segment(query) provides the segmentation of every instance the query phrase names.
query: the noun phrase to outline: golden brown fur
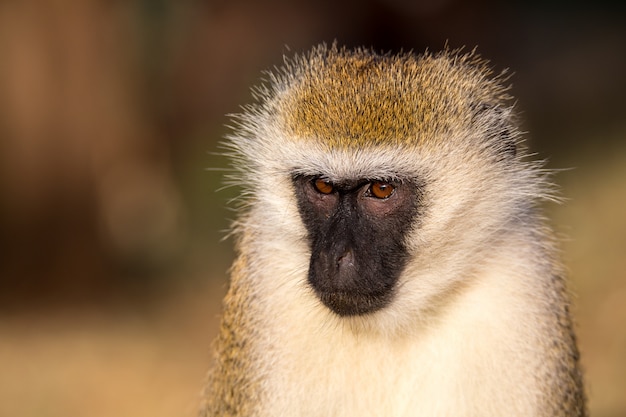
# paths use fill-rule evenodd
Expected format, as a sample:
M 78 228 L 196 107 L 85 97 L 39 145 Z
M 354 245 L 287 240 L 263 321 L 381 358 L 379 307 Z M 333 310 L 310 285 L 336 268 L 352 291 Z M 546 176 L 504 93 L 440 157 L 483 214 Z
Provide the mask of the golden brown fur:
M 297 58 L 288 63 L 284 74 L 276 80 L 281 89 L 276 91 L 275 110 L 284 117 L 286 131 L 298 138 L 324 138 L 324 142 L 330 147 L 362 146 L 373 143 L 406 142 L 422 143 L 426 139 L 432 139 L 434 134 L 468 126 L 472 121 L 466 108 L 481 103 L 502 104 L 508 97 L 498 78 L 492 79 L 487 64 L 475 55 L 455 55 L 449 52 L 433 55 L 391 55 L 381 56 L 365 49 L 353 51 L 332 49 L 330 53 L 322 46 L 305 58 Z

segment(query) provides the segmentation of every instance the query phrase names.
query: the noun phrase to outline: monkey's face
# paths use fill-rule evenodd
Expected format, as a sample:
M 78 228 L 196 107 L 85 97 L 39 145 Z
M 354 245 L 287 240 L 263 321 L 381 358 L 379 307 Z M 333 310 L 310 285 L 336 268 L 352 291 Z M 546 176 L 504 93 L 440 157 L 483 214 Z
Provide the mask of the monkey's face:
M 362 179 L 333 182 L 314 176 L 295 176 L 294 181 L 299 211 L 308 233 L 311 252 L 308 281 L 323 304 L 342 317 L 374 312 L 386 306 L 392 299 L 396 285 L 409 255 L 405 246 L 406 224 L 412 224 L 418 208 L 418 187 L 410 182 L 372 180 Z
M 269 84 L 255 91 L 259 102 L 234 119 L 237 126 L 228 144 L 236 171 L 235 183 L 242 185 L 245 214 L 237 225 L 250 241 L 254 240 L 257 260 L 253 267 L 268 273 L 255 275 L 255 279 L 266 279 L 268 292 L 291 291 L 283 300 L 313 300 L 349 323 L 386 322 L 380 328 L 408 326 L 424 312 L 439 308 L 460 285 L 470 285 L 475 266 L 487 261 L 512 223 L 524 221 L 537 198 L 542 198 L 548 188 L 538 167 L 525 162 L 518 133 L 513 122 L 506 91 L 497 78 L 491 79 L 487 65 L 472 55 L 381 56 L 362 50 L 353 53 L 322 47 L 308 55 L 289 62 L 282 72 L 270 76 Z

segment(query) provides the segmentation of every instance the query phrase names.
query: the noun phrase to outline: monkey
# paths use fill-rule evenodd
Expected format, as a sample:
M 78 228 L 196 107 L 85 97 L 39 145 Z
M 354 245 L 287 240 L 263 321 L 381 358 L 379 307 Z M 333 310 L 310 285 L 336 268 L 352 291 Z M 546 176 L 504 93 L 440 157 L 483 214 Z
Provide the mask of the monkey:
M 227 180 L 241 187 L 238 217 L 233 224 L 237 254 L 223 308 L 221 326 L 215 344 L 215 363 L 204 389 L 201 416 L 239 417 L 284 416 L 455 416 L 587 416 L 587 409 L 569 292 L 556 238 L 541 210 L 541 201 L 558 199 L 549 171 L 529 153 L 515 115 L 506 70 L 497 74 L 478 53 L 447 48 L 437 53 L 379 53 L 367 48 L 348 49 L 331 43 L 288 58 L 252 91 L 255 100 L 236 115 L 224 146 L 236 173 Z

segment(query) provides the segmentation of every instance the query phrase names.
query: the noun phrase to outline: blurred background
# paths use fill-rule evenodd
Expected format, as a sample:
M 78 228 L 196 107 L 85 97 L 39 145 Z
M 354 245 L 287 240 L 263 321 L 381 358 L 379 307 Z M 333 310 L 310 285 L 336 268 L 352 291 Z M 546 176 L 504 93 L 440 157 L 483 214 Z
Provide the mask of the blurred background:
M 226 282 L 233 242 L 221 240 L 233 214 L 226 206 L 237 190 L 221 188 L 220 169 L 228 165 L 216 152 L 230 114 L 250 100 L 249 87 L 259 82 L 262 71 L 282 63 L 282 55 L 305 51 L 321 41 L 385 50 L 439 50 L 447 43 L 452 47 L 478 48 L 498 72 L 508 67 L 514 72 L 512 92 L 532 149 L 554 169 L 566 169 L 555 177 L 567 202 L 545 207 L 560 234 L 576 300 L 576 318 L 592 413 L 596 417 L 626 416 L 626 66 L 626 8 L 563 2 L 492 2 L 485 0 L 236 1 L 6 0 L 0 2 L 0 416 L 190 416 L 195 414 Z

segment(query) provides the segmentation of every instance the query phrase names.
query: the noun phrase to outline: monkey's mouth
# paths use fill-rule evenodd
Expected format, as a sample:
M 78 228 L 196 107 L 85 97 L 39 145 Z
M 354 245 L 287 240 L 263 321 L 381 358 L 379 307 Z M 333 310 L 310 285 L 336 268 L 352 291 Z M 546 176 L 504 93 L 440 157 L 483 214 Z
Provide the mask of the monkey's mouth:
M 345 291 L 318 291 L 317 294 L 324 305 L 340 316 L 345 317 L 373 313 L 387 306 L 390 302 L 391 294 L 362 294 Z
M 343 250 L 322 250 L 312 255 L 308 279 L 309 283 L 322 303 L 336 314 L 343 317 L 370 314 L 375 312 L 387 306 L 392 299 L 401 268 L 394 268 L 386 266 L 379 256 L 371 256 L 367 257 L 357 251 L 349 247 Z

